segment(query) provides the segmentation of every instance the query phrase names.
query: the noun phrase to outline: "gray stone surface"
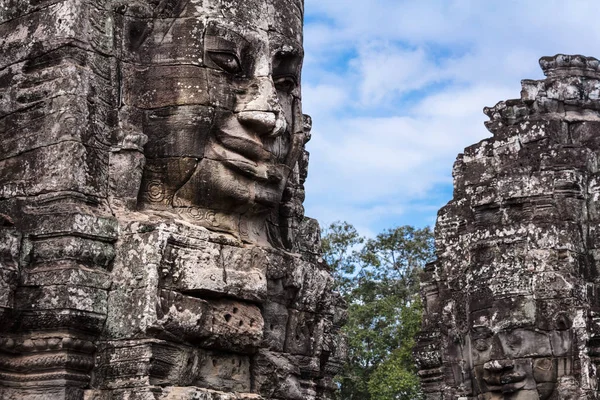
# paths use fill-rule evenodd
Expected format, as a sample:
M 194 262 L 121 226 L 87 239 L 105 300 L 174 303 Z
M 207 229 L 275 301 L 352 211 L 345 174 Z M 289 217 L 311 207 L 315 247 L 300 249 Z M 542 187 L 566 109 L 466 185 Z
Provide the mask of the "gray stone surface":
M 345 317 L 343 301 L 332 290 L 332 279 L 320 255 L 318 223 L 304 216 L 303 201 L 308 158 L 304 145 L 310 138 L 311 118 L 302 114 L 300 84 L 303 5 L 301 0 L 10 0 L 0 3 L 0 399 L 130 400 L 203 399 L 330 399 L 334 388 L 332 380 L 345 356 L 344 341 L 337 335 Z
M 557 55 L 539 60 L 547 79 L 538 81 L 523 80 L 520 99 L 504 101 L 483 110 L 490 119 L 485 125 L 493 136 L 465 149 L 454 165 L 454 198 L 439 211 L 436 229 L 437 261 L 429 265 L 424 274 L 421 292 L 425 307 L 423 330 L 418 338 L 415 353 L 423 389 L 427 399 L 514 399 L 598 399 L 600 327 L 598 323 L 600 281 L 598 266 L 600 261 L 598 159 L 600 152 L 600 62 L 592 57 Z

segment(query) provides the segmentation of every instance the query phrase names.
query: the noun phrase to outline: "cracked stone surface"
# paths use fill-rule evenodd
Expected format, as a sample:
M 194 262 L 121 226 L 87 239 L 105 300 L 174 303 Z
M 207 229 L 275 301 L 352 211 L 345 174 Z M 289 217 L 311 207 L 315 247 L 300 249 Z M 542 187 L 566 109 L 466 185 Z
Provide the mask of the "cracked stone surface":
M 0 399 L 38 400 L 313 399 L 331 399 L 335 386 L 332 379 L 345 359 L 345 344 L 338 334 L 345 317 L 344 304 L 321 257 L 318 223 L 304 216 L 303 199 L 309 157 L 304 146 L 310 138 L 311 119 L 302 113 L 300 85 L 303 5 L 302 0 L 10 0 L 0 3 L 0 301 Z
M 600 62 L 592 57 L 558 55 L 542 58 L 539 63 L 547 77 L 541 81 L 522 80 L 521 98 L 501 102 L 483 111 L 491 119 L 485 124 L 493 136 L 467 148 L 454 164 L 454 198 L 438 212 L 436 231 L 437 260 L 426 267 L 421 290 L 425 311 L 423 326 L 414 351 L 426 400 L 457 399 L 511 399 L 515 400 L 546 399 L 597 399 L 600 340 L 600 269 L 600 208 L 600 171 L 598 167 L 600 148 Z

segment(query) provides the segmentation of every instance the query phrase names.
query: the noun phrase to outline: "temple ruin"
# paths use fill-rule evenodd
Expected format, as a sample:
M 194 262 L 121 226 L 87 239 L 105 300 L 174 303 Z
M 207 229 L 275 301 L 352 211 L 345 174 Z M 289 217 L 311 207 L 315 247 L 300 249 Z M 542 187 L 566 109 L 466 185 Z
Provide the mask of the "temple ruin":
M 597 399 L 600 349 L 600 174 L 598 159 L 600 152 L 600 63 L 597 59 L 580 56 L 557 55 L 542 58 L 539 63 L 547 79 L 523 81 L 520 99 L 504 101 L 483 110 L 490 119 L 485 125 L 493 136 L 465 149 L 454 165 L 454 198 L 439 211 L 436 229 L 437 260 L 426 268 L 421 291 L 425 309 L 423 327 L 415 351 L 422 387 L 428 400 L 497 400 Z
M 304 146 L 310 137 L 311 118 L 302 114 L 300 88 L 303 0 L 8 0 L 0 3 L 0 344 L 0 398 L 33 400 L 330 399 L 335 386 L 332 381 L 346 355 L 338 331 L 345 318 L 342 299 L 332 290 L 332 278 L 320 255 L 319 224 L 303 215 L 304 184 L 309 158 Z

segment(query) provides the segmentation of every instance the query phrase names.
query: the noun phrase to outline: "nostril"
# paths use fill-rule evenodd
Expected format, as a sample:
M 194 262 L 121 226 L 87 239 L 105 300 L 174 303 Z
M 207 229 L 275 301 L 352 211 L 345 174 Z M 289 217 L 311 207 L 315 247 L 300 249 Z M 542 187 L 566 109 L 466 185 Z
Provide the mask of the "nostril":
M 258 134 L 266 134 L 272 132 L 276 125 L 277 119 L 276 114 L 272 112 L 260 111 L 242 111 L 237 114 L 237 117 L 241 124 L 242 124 L 249 128 Z

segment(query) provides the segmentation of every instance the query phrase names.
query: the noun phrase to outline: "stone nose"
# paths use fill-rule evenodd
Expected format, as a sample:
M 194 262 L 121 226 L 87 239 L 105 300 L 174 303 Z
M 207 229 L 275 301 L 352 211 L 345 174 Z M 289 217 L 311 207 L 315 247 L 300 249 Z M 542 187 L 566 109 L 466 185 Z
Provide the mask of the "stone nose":
M 257 78 L 248 88 L 245 95 L 238 104 L 236 108 L 238 121 L 247 128 L 259 136 L 276 136 L 282 133 L 286 129 L 286 124 L 282 109 L 273 80 L 270 76 Z
M 252 131 L 261 136 L 274 132 L 277 124 L 277 117 L 276 113 L 269 111 L 242 111 L 237 113 L 237 117 L 240 123 L 248 128 Z
M 484 369 L 491 372 L 495 372 L 507 370 L 512 369 L 514 368 L 514 364 L 513 360 L 493 360 L 487 362 L 483 365 Z

